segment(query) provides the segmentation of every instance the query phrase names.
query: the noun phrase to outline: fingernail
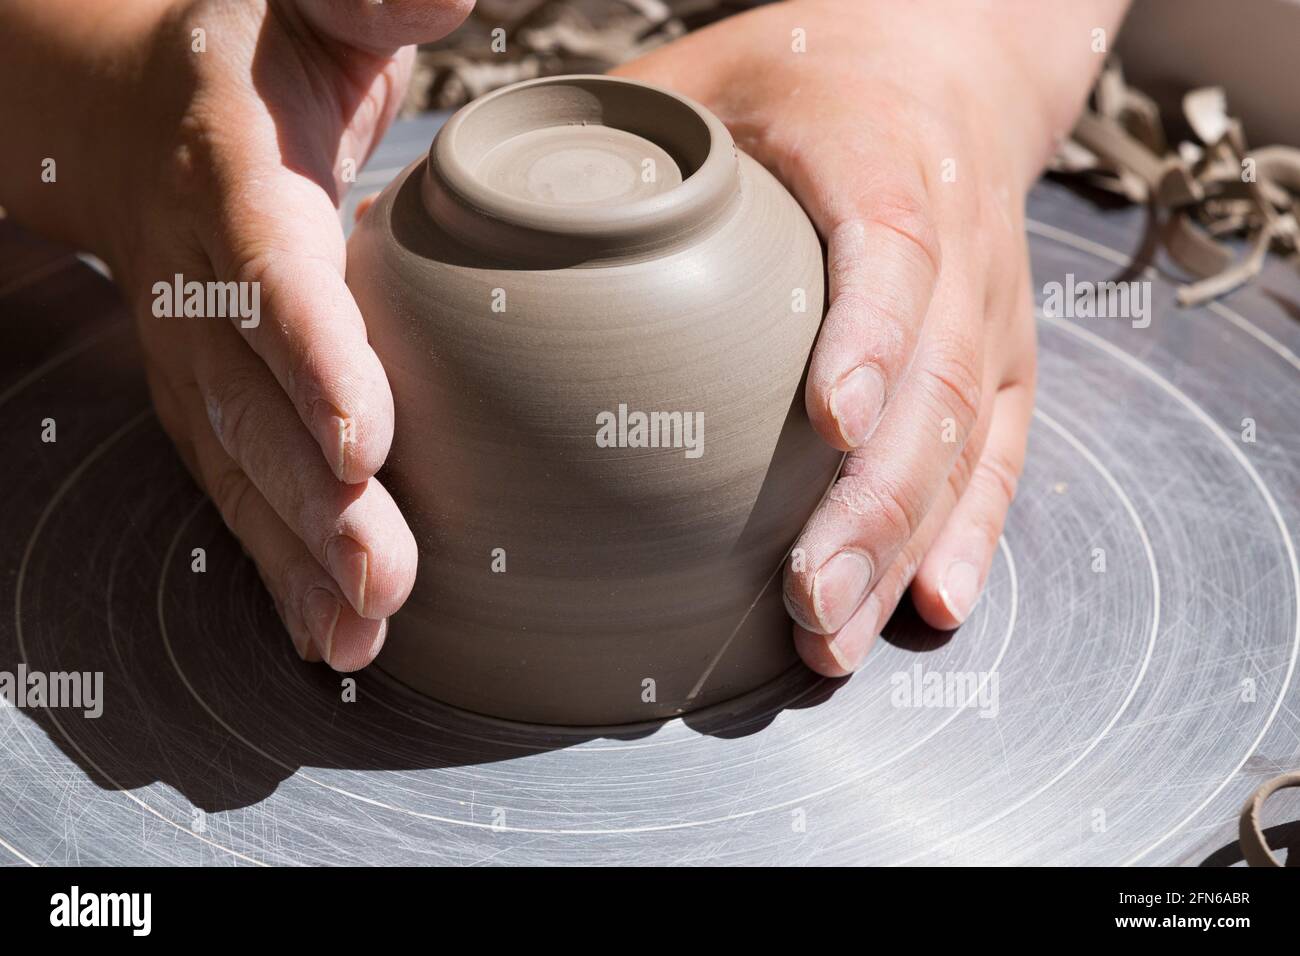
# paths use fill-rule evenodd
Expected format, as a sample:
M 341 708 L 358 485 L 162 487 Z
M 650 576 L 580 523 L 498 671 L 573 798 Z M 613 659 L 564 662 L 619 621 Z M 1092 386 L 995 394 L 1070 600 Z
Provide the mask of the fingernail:
M 862 365 L 853 370 L 835 387 L 831 395 L 830 408 L 843 440 L 852 447 L 858 447 L 866 441 L 874 430 L 879 419 L 885 402 L 885 382 L 879 371 L 872 366 Z
M 854 672 L 860 667 L 865 659 L 867 652 L 878 632 L 880 624 L 879 620 L 881 605 L 879 598 L 874 594 L 870 594 L 866 599 L 852 624 L 843 628 L 828 640 L 828 650 L 839 666 L 849 672 Z
M 289 635 L 296 654 L 302 660 L 306 660 L 308 651 L 313 646 L 309 637 L 301 636 L 290 629 Z
M 352 426 L 350 421 L 339 413 L 330 403 L 321 401 L 317 406 L 316 417 L 318 432 L 323 449 L 331 459 L 329 464 L 339 478 L 345 474 L 349 446 L 352 440 Z
M 952 616 L 960 623 L 965 621 L 973 609 L 980 595 L 980 574 L 976 567 L 966 561 L 956 561 L 948 567 L 939 590 L 941 600 Z
M 306 649 L 302 659 L 308 663 L 316 663 L 322 661 L 322 657 L 310 640 L 308 640 L 305 645 Z
M 808 617 L 800 605 L 787 590 L 783 588 L 782 595 L 783 601 L 788 614 L 801 628 L 814 633 L 820 633 L 820 627 Z
M 369 652 L 371 659 L 378 655 L 385 642 L 389 624 L 388 619 L 384 619 L 381 623 L 379 630 Z
M 272 602 L 277 615 L 290 639 L 295 652 L 301 660 L 308 660 L 313 646 L 309 636 L 301 634 L 299 629 L 294 626 L 287 615 L 285 607 L 281 601 L 272 594 Z M 258 573 L 270 594 L 270 587 L 259 566 Z
M 349 536 L 341 534 L 333 538 L 326 547 L 327 562 L 333 576 L 358 614 L 364 616 L 364 612 L 368 567 L 368 553 L 359 543 Z
M 341 610 L 339 603 L 329 591 L 319 587 L 310 589 L 304 601 L 304 618 L 310 633 L 324 661 L 329 664 L 334 633 Z
M 818 570 L 812 582 L 812 604 L 818 631 L 827 634 L 836 632 L 849 620 L 865 598 L 872 576 L 872 562 L 862 553 L 849 548 L 837 553 Z

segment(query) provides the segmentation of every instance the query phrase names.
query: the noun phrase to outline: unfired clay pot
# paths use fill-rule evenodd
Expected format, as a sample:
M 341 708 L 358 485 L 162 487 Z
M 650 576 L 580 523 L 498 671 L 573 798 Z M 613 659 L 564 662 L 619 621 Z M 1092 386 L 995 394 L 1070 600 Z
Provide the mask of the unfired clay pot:
M 803 374 L 822 317 L 824 272 L 820 243 L 804 212 L 773 177 L 738 149 L 717 117 L 673 93 L 620 79 L 583 76 L 541 79 L 499 90 L 463 108 L 440 130 L 427 158 L 407 168 L 373 205 L 350 239 L 347 276 L 394 389 L 397 431 L 384 478 L 412 527 L 420 547 L 419 578 L 409 602 L 393 620 L 379 666 L 420 692 L 465 709 L 509 719 L 553 724 L 608 725 L 665 717 L 737 696 L 781 674 L 797 660 L 780 594 L 783 558 L 836 472 L 840 456 L 816 437 L 803 412 Z

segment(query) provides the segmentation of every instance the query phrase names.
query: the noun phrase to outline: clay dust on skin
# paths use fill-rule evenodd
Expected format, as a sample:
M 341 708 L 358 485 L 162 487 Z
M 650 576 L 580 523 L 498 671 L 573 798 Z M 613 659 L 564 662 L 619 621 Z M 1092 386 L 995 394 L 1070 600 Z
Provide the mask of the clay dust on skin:
M 704 429 L 704 412 L 660 411 L 629 411 L 627 404 L 620 403 L 616 411 L 601 411 L 596 416 L 596 445 L 601 448 L 684 448 L 684 458 L 697 459 L 703 455 Z

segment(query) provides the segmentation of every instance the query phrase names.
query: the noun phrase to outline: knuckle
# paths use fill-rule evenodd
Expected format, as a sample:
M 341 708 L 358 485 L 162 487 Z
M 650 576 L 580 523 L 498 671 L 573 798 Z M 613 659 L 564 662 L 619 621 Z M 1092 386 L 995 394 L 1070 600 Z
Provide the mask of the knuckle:
M 1005 512 L 991 513 L 983 510 L 971 518 L 971 531 L 982 544 L 985 550 L 990 553 L 997 547 L 997 543 L 1001 535 Z
M 926 554 L 924 548 L 920 547 L 918 542 L 911 541 L 903 548 L 886 576 L 877 587 L 876 591 L 884 602 L 886 613 L 882 614 L 881 621 L 885 621 L 896 607 L 907 588 L 913 581 L 922 565 Z
M 903 488 L 888 488 L 879 479 L 863 474 L 842 476 L 832 488 L 828 497 L 858 516 L 882 523 L 887 537 L 896 542 L 909 541 L 919 526 L 924 510 L 918 498 Z M 872 550 L 878 550 L 878 542 L 871 541 Z
M 343 348 L 354 349 L 347 367 L 355 375 L 365 368 L 360 350 L 367 347 L 363 333 L 358 341 L 341 341 L 336 329 L 328 323 L 315 324 L 305 311 L 305 302 L 290 281 L 291 271 L 285 263 L 290 256 L 298 263 L 330 262 L 327 257 L 285 250 L 278 239 L 249 238 L 235 251 L 226 271 L 229 280 L 254 291 L 260 307 L 260 322 L 247 328 L 240 322 L 240 332 L 267 364 L 297 409 L 305 414 L 322 397 L 331 398 L 338 390 L 333 380 Z
M 297 338 L 281 311 L 282 303 L 277 295 L 284 273 L 279 264 L 285 254 L 270 240 L 245 239 L 241 248 L 235 250 L 227 272 L 231 281 L 256 292 L 261 314 L 258 324 L 247 328 L 239 322 L 241 334 L 268 363 L 290 397 L 300 409 L 308 408 L 315 395 L 300 387 L 310 383 L 312 376 L 310 352 Z
M 965 444 L 978 418 L 982 400 L 982 379 L 975 366 L 973 350 L 949 348 L 943 350 L 923 371 L 925 386 L 941 415 L 953 417 L 960 441 Z
M 1005 459 L 998 455 L 989 453 L 982 457 L 971 478 L 971 489 L 978 497 L 976 506 L 970 509 L 969 531 L 980 540 L 987 550 L 991 551 L 997 546 L 1009 508 L 1015 496 L 1018 482 L 1017 472 Z
M 893 234 L 916 260 L 934 276 L 939 275 L 942 259 L 941 242 L 931 214 L 928 202 L 918 190 L 900 186 L 893 186 L 882 191 L 872 198 L 867 208 L 866 221 Z
M 963 494 L 973 481 L 979 455 L 978 441 L 973 436 L 964 445 L 947 477 L 947 484 L 953 496 L 954 501 L 960 500 Z
M 255 490 L 250 480 L 239 468 L 232 466 L 221 471 L 209 484 L 209 493 L 227 525 L 237 537 L 241 537 L 241 529 L 246 528 L 247 511 L 252 503 Z
M 210 186 L 214 164 L 215 142 L 211 126 L 201 112 L 191 111 L 180 119 L 176 128 L 176 137 L 167 156 L 166 169 L 166 179 L 177 192 L 182 194 L 189 191 Z
M 974 190 L 975 208 L 979 223 L 986 229 L 991 240 L 990 244 L 1002 251 L 1016 247 L 1020 242 L 1022 233 L 1017 229 L 1014 219 L 1015 203 L 1006 187 L 983 180 L 981 186 Z
M 295 603 L 301 600 L 311 588 L 319 583 L 320 573 L 318 564 L 304 552 L 284 557 L 273 571 L 279 583 L 286 601 Z
M 233 258 L 229 265 L 230 278 L 234 281 L 265 289 L 269 275 L 274 266 L 277 253 L 272 244 L 244 238 L 239 248 L 233 250 Z
M 1018 470 L 999 453 L 986 452 L 977 466 L 973 480 L 981 482 L 995 498 L 1008 507 L 1014 499 L 1017 491 L 1019 478 Z
M 224 448 L 236 460 L 243 461 L 252 448 L 254 425 L 257 417 L 254 411 L 256 407 L 255 388 L 245 377 L 236 375 L 226 375 L 211 384 L 205 393 L 205 405 L 214 432 Z
M 837 337 L 827 337 L 829 341 L 843 352 L 874 364 L 886 379 L 891 390 L 897 383 L 914 353 L 920 316 L 916 314 L 916 304 L 911 297 L 897 290 L 877 289 L 871 294 L 859 289 L 842 289 L 838 291 L 832 304 L 833 312 L 847 317 L 846 331 Z M 841 320 L 833 317 L 825 327 L 832 328 Z

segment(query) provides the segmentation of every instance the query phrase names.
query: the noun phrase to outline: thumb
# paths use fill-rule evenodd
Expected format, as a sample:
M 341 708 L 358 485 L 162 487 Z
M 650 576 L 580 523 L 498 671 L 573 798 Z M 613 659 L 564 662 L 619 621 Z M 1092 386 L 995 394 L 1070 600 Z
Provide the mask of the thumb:
M 307 0 L 281 0 L 284 5 L 290 7 L 323 37 L 354 47 L 372 52 L 388 54 L 402 46 L 430 42 L 444 37 L 462 23 L 473 8 L 473 0 Z

